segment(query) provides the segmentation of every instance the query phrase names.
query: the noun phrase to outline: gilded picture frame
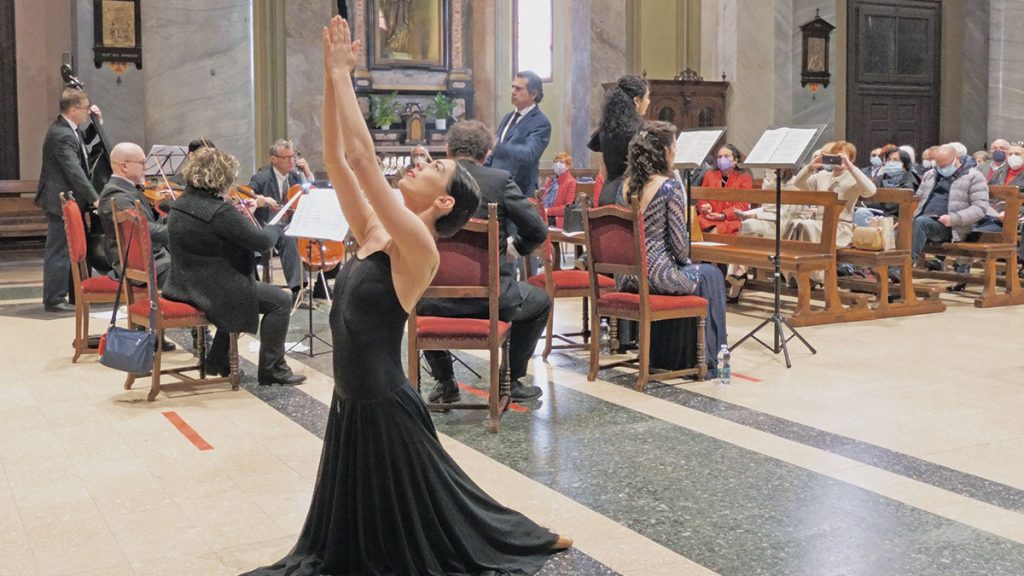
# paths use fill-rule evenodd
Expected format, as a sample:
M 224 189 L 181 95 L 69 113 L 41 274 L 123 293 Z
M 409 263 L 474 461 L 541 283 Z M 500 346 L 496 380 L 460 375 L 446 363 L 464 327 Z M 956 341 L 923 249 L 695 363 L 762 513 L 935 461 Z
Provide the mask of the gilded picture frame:
M 137 69 L 142 69 L 141 11 L 140 0 L 94 0 L 94 64 L 98 68 L 105 62 L 134 63 Z
M 449 0 L 367 0 L 367 14 L 370 68 L 421 68 L 447 70 L 449 66 Z

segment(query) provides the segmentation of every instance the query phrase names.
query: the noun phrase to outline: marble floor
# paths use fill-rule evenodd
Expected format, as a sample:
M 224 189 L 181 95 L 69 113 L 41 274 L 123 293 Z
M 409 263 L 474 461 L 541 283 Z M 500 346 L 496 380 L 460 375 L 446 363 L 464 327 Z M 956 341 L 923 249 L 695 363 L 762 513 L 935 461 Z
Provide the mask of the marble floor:
M 800 329 L 818 350 L 816 355 L 792 341 L 793 368 L 752 342 L 734 351 L 732 385 L 683 381 L 653 382 L 645 393 L 633 391 L 630 371 L 607 370 L 588 383 L 583 353 L 554 353 L 546 363 L 536 356 L 529 375 L 545 394 L 506 413 L 498 436 L 485 432 L 480 411 L 454 411 L 432 415 L 446 447 L 465 470 L 496 498 L 576 541 L 572 551 L 552 557 L 544 575 L 871 575 L 1024 574 L 1024 357 L 1016 340 L 1024 331 L 1024 307 L 981 310 L 960 294 L 943 294 L 948 310 L 943 314 Z M 45 313 L 39 303 L 41 266 L 31 263 L 0 263 L 0 554 L 0 575 L 231 575 L 276 560 L 292 547 L 308 508 L 333 381 L 330 354 L 290 354 L 289 363 L 310 380 L 295 388 L 256 386 L 252 336 L 240 340 L 246 378 L 240 391 L 212 388 L 164 393 L 154 402 L 146 402 L 146 382 L 124 391 L 120 374 L 98 365 L 93 355 L 70 363 L 74 316 Z M 732 341 L 763 319 L 768 299 L 754 296 L 727 315 Z M 579 322 L 579 302 L 558 302 L 555 323 L 567 329 Z M 290 341 L 307 332 L 307 313 L 300 311 L 292 319 Z M 314 313 L 314 332 L 329 340 L 325 305 Z M 485 369 L 486 357 L 469 351 L 458 354 L 471 369 Z M 469 387 L 482 385 L 466 367 L 456 373 Z M 187 346 L 187 333 L 171 332 L 170 337 Z M 168 356 L 183 362 L 188 353 L 180 350 Z M 94 332 L 107 321 L 93 319 Z

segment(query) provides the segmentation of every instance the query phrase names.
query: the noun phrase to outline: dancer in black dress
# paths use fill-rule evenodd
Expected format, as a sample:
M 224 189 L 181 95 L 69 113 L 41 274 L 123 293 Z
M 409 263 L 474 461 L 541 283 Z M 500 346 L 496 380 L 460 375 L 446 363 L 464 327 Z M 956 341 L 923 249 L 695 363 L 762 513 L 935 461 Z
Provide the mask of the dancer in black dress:
M 439 260 L 434 237 L 455 234 L 479 205 L 479 191 L 470 174 L 451 160 L 441 160 L 409 170 L 400 187 L 405 205 L 394 195 L 376 165 L 372 142 L 358 107 L 350 76 L 358 46 L 351 41 L 347 22 L 336 16 L 323 36 L 325 63 L 324 138 L 325 162 L 344 213 L 361 248 L 338 275 L 330 318 L 334 345 L 334 386 L 320 467 L 307 520 L 294 550 L 277 564 L 248 573 L 255 576 L 535 574 L 553 551 L 568 548 L 572 540 L 556 535 L 493 500 L 464 473 L 441 446 L 426 407 L 407 380 L 401 363 L 400 348 L 407 315 L 435 274 Z

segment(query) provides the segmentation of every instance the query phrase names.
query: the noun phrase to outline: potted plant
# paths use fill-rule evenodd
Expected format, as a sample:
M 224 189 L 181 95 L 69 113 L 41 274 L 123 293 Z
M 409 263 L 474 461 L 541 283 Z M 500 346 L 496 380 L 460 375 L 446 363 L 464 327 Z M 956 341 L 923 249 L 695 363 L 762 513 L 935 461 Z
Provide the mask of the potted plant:
M 435 117 L 435 126 L 437 130 L 446 130 L 447 119 L 451 114 L 454 108 L 454 103 L 448 96 L 441 92 L 438 92 L 427 107 L 427 113 Z
M 382 130 L 388 130 L 392 124 L 400 121 L 399 106 L 397 99 L 397 91 L 390 94 L 370 95 L 371 109 L 371 120 L 376 127 Z

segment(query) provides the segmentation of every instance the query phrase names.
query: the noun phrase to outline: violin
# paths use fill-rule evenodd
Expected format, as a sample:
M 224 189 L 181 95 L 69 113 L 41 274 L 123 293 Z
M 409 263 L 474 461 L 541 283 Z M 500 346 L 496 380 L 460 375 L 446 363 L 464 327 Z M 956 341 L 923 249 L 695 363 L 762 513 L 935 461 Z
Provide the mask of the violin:
M 256 194 L 250 186 L 237 184 L 232 186 L 224 196 L 225 200 L 234 205 L 238 211 L 244 215 L 257 227 L 262 229 L 262 225 L 256 220 L 253 214 L 253 210 L 257 207 Z

